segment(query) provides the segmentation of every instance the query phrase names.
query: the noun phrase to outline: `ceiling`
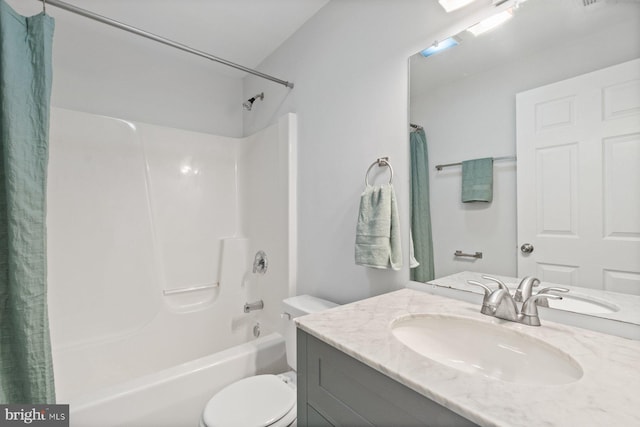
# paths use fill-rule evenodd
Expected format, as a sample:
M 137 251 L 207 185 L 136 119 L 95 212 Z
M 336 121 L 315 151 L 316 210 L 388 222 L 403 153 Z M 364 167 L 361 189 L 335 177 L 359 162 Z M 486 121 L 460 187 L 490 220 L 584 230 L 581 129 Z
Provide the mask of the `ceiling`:
M 426 58 L 418 54 L 411 57 L 411 89 L 412 95 L 427 93 L 437 86 L 447 84 L 463 78 L 499 67 L 507 62 L 514 61 L 550 46 L 561 44 L 570 44 L 575 40 L 596 34 L 601 30 L 629 21 L 640 22 L 640 2 L 636 0 L 598 0 L 593 6 L 585 7 L 582 0 L 528 0 L 515 10 L 513 18 L 494 30 L 476 37 L 465 31 L 457 35 L 461 41 L 459 45 Z M 616 40 L 611 43 L 639 43 L 633 40 Z
M 256 67 L 325 5 L 330 0 L 63 0 L 73 5 L 172 40 L 250 68 Z M 56 19 L 56 36 L 63 43 L 69 44 L 75 39 L 78 43 L 87 42 L 78 40 L 78 33 L 91 39 L 95 36 L 97 49 L 116 43 L 147 43 L 138 36 L 114 34 L 121 31 L 52 6 L 48 4 L 47 13 Z M 42 10 L 41 0 L 5 0 L 15 9 L 26 16 L 38 13 Z M 227 67 L 218 66 L 218 71 L 225 74 L 240 76 L 244 74 Z

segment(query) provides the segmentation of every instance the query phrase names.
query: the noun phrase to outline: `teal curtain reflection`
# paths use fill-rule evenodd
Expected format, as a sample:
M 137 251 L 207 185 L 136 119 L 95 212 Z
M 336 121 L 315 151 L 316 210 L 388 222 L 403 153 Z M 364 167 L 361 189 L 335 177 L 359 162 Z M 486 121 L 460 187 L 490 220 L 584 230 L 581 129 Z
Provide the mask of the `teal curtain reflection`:
M 435 275 L 434 269 L 433 248 L 430 210 L 429 191 L 428 154 L 426 136 L 423 128 L 410 132 L 411 181 L 411 226 L 414 248 L 414 256 L 419 263 L 417 267 L 411 269 L 410 278 L 415 281 L 425 282 L 434 279 Z

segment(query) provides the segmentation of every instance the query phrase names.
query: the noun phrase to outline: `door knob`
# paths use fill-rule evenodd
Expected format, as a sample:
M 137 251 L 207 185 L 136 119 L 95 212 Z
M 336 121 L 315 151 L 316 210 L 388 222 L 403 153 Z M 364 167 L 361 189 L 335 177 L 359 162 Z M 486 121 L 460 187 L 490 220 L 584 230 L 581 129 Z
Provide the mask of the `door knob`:
M 521 252 L 525 254 L 527 254 L 532 253 L 534 249 L 533 245 L 529 243 L 524 243 L 520 248 Z

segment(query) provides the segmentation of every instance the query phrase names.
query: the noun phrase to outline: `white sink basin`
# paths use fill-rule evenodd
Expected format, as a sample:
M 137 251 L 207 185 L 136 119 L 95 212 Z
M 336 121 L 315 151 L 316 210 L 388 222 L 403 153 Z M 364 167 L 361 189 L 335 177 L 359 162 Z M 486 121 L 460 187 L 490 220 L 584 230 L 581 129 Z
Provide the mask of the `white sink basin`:
M 619 307 L 609 302 L 588 296 L 572 292 L 561 294 L 563 300 L 553 300 L 549 299 L 548 301 L 551 308 L 587 314 L 612 313 L 619 311 Z
M 391 325 L 393 335 L 401 342 L 414 351 L 432 360 L 467 373 L 477 374 L 504 381 L 523 384 L 548 385 L 566 384 L 579 380 L 584 373 L 578 363 L 565 353 L 550 345 L 526 334 L 512 330 L 498 324 L 482 322 L 467 318 L 445 315 L 424 315 L 399 317 Z

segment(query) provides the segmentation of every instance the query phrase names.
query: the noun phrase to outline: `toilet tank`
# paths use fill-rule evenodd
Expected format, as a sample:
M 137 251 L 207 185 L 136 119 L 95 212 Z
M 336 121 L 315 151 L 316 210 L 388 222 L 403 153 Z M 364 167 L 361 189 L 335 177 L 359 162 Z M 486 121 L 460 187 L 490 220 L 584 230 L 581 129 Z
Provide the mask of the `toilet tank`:
M 290 367 L 295 370 L 297 369 L 296 358 L 296 328 L 294 320 L 297 317 L 325 310 L 338 306 L 338 304 L 319 298 L 308 295 L 300 295 L 283 300 L 283 317 L 288 320 L 285 329 L 285 339 L 287 362 Z

